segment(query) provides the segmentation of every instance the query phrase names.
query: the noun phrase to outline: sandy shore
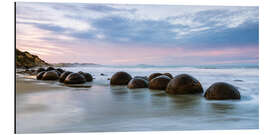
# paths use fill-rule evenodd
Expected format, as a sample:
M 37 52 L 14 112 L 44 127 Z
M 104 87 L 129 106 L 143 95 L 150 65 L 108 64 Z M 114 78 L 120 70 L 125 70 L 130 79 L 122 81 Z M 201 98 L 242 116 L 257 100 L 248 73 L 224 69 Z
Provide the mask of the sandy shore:
M 93 69 L 83 69 L 79 68 L 74 70 L 64 69 L 70 71 L 77 72 L 81 70 L 85 71 L 92 72 L 96 78 L 93 82 L 84 84 L 91 87 L 84 88 L 70 87 L 65 86 L 57 81 L 45 81 L 37 80 L 32 76 L 24 76 L 17 73 L 16 80 L 16 129 L 17 133 L 61 133 L 84 132 L 109 132 L 140 131 L 159 131 L 194 130 L 210 130 L 247 129 L 258 129 L 259 121 L 258 104 L 257 97 L 253 98 L 249 95 L 257 96 L 258 91 L 257 86 L 258 79 L 257 74 L 248 76 L 242 76 L 243 72 L 233 72 L 224 77 L 224 72 L 228 73 L 221 69 L 210 74 L 209 76 L 209 71 L 202 70 L 189 72 L 185 71 L 175 71 L 174 74 L 184 72 L 197 76 L 202 82 L 203 86 L 207 87 L 218 78 L 224 78 L 224 81 L 229 80 L 243 80 L 243 82 L 238 82 L 232 81 L 231 83 L 235 84 L 244 90 L 242 95 L 249 96 L 238 101 L 212 101 L 206 100 L 202 95 L 180 95 L 174 96 L 168 95 L 163 91 L 148 90 L 148 88 L 132 90 L 124 86 L 118 87 L 110 86 L 107 77 L 112 75 L 113 71 L 103 72 L 109 76 L 100 76 L 100 72 Z M 142 72 L 129 71 L 135 75 L 139 75 L 144 76 L 146 73 L 143 69 Z M 251 71 L 247 68 L 246 73 Z
M 56 82 L 49 82 L 51 81 L 46 82 L 42 82 L 37 80 L 34 80 L 32 76 L 28 76 L 18 75 L 16 77 L 16 95 L 21 94 L 34 92 L 38 92 L 46 90 L 46 91 L 51 90 L 59 90 L 65 88 L 62 86 L 53 85 L 51 84 Z

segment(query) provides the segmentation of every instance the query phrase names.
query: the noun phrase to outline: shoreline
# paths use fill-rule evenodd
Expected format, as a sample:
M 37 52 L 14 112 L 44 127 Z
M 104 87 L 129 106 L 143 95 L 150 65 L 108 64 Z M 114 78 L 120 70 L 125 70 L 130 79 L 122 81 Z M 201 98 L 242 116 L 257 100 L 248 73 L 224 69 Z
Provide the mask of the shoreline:
M 51 82 L 43 82 L 36 80 L 31 76 L 21 75 L 23 74 L 18 75 L 16 72 L 16 95 L 24 94 L 28 93 L 39 92 L 51 90 L 57 90 L 64 89 L 64 87 L 59 85 L 52 85 Z
M 86 132 L 117 132 L 140 131 L 167 131 L 200 130 L 217 130 L 240 129 L 258 129 L 258 103 L 257 99 L 242 99 L 238 101 L 211 101 L 207 100 L 201 95 L 167 95 L 164 91 L 152 90 L 147 88 L 135 90 L 129 89 L 125 86 L 118 87 L 110 86 L 107 77 L 111 76 L 110 72 L 103 72 L 109 76 L 101 76 L 99 72 L 93 70 L 92 73 L 96 76 L 94 82 L 86 83 L 93 86 L 90 88 L 73 88 L 65 86 L 57 81 L 36 80 L 35 76 L 20 74 L 16 73 L 16 120 L 17 133 L 48 133 L 52 132 L 57 133 L 65 132 L 68 133 L 77 132 L 81 133 Z M 207 86 L 207 81 L 210 82 L 215 78 L 202 78 L 203 85 Z M 249 83 L 247 79 L 242 82 L 233 82 L 238 84 L 242 87 Z M 136 72 L 130 72 L 135 74 L 144 75 Z M 231 79 L 244 79 L 236 77 Z M 92 69 L 87 69 L 89 73 Z M 152 123 L 146 125 L 144 123 Z M 37 119 L 40 122 L 36 123 Z M 117 123 L 116 125 L 111 123 Z

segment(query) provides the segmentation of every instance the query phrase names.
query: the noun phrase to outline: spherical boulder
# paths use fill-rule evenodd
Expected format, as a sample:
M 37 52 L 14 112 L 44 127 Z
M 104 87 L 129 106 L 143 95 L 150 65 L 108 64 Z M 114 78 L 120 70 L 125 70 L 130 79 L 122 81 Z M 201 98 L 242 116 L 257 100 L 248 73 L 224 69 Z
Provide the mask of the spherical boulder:
M 148 77 L 149 81 L 150 81 L 156 77 L 161 76 L 159 75 L 163 75 L 160 73 L 154 73 L 152 74 Z
M 50 66 L 46 68 L 46 72 L 47 71 L 55 70 L 55 68 L 54 68 Z
M 132 78 L 131 75 L 127 74 L 129 73 L 124 72 L 120 71 L 122 72 L 117 72 L 114 74 L 113 75 L 110 80 L 110 84 L 113 85 L 127 85 Z
M 57 70 L 52 70 L 50 71 L 55 71 L 58 75 L 59 76 L 62 74 Z
M 65 72 L 63 69 L 59 68 L 55 69 L 62 74 L 64 72 Z
M 146 80 L 148 83 L 148 77 L 146 76 L 134 76 L 134 78 L 138 78 Z
M 156 77 L 151 80 L 149 84 L 149 88 L 151 89 L 160 90 L 165 90 L 167 86 L 167 85 L 171 79 L 170 77 L 169 79 L 169 77 L 165 75 L 161 75 L 161 76 Z
M 235 86 L 232 85 L 224 82 L 219 82 L 212 84 L 206 91 L 204 95 L 205 98 L 211 100 L 218 100 L 235 99 L 239 99 L 241 98 L 240 93 Z
M 147 88 L 148 86 L 148 81 L 144 80 L 146 79 L 138 78 L 134 78 L 130 80 L 128 84 L 128 88 L 132 89 L 139 88 Z
M 89 73 L 83 72 L 82 71 L 78 72 L 78 73 L 84 76 L 87 82 L 91 82 L 93 79 L 92 75 Z
M 169 73 L 165 73 L 162 75 L 165 75 L 172 79 L 173 79 L 173 76 Z
M 59 79 L 60 80 L 58 81 L 63 83 L 67 76 L 73 72 L 67 71 L 65 72 L 64 72 L 60 75 Z
M 37 74 L 43 71 L 45 71 L 45 69 L 41 67 L 37 69 L 36 72 Z
M 190 94 L 203 93 L 203 89 L 199 81 L 193 77 L 187 74 L 182 74 L 174 77 L 168 84 L 166 90 L 167 93 L 172 94 Z
M 42 71 L 38 73 L 36 77 L 37 80 L 41 80 L 43 76 L 46 71 Z
M 55 71 L 47 71 L 43 74 L 42 79 L 43 80 L 57 80 L 59 77 L 58 73 Z
M 84 76 L 78 73 L 72 73 L 70 74 L 65 78 L 64 83 L 69 84 L 81 84 L 86 82 L 86 80 Z

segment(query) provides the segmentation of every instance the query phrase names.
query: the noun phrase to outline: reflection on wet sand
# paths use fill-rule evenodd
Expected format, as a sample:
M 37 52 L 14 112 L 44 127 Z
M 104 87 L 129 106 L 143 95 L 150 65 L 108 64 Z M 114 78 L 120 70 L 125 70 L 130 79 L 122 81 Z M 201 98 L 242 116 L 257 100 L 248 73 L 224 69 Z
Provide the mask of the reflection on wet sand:
M 17 102 L 16 105 L 17 133 L 29 133 L 72 132 L 86 132 L 131 131 L 161 131 L 184 130 L 220 129 L 254 129 L 258 128 L 258 106 L 241 105 L 242 100 L 238 102 L 230 101 L 222 101 L 218 102 L 205 100 L 202 95 L 169 95 L 164 92 L 166 91 L 150 90 L 145 88 L 141 89 L 129 89 L 125 86 L 111 86 L 109 87 L 97 80 L 98 83 L 93 82 L 90 88 L 74 88 L 57 85 L 47 84 L 43 84 L 44 91 L 35 92 L 36 87 L 29 86 L 31 92 L 23 93 L 17 93 L 16 98 Z M 20 91 L 23 84 L 32 85 L 36 85 L 37 81 L 24 82 L 21 80 L 16 80 L 21 84 L 17 87 Z
M 212 103 L 211 105 L 210 103 L 210 107 L 213 109 L 210 109 L 216 112 L 214 113 L 229 113 L 234 109 L 234 105 L 232 104 L 228 104 L 216 103 Z

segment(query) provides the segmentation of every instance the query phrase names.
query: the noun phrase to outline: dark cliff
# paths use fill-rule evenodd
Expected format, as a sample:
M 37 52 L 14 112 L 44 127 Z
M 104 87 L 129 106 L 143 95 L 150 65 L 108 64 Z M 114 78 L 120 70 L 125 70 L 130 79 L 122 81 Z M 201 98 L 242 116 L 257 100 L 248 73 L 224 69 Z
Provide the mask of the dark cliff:
M 29 52 L 23 52 L 17 49 L 16 50 L 16 67 L 21 68 L 28 68 L 38 66 L 46 66 L 51 65 L 47 63 L 39 58 L 38 56 L 30 54 Z

